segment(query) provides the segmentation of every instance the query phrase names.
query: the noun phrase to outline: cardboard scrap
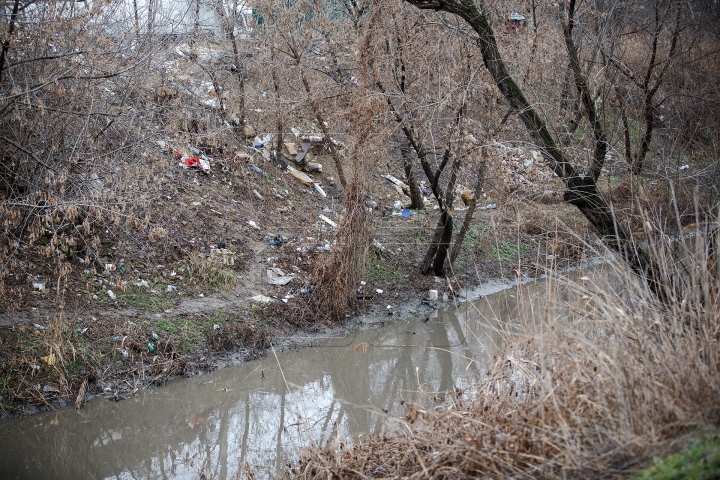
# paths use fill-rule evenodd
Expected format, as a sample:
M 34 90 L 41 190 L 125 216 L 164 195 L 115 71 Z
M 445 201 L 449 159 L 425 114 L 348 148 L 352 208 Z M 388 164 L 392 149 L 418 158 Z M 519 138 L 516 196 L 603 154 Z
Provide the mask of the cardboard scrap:
M 302 172 L 296 169 L 291 166 L 288 166 L 288 171 L 293 178 L 307 186 L 313 186 L 313 180 L 309 176 Z

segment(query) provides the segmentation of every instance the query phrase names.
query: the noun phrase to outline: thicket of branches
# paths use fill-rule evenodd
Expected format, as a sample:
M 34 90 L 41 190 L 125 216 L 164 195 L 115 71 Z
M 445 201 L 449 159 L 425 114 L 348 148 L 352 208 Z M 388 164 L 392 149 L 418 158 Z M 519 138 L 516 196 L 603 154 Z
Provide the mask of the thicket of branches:
M 454 262 L 489 170 L 491 178 L 499 147 L 510 145 L 542 150 L 546 166 L 564 180 L 567 200 L 578 206 L 604 237 L 616 237 L 622 245 L 637 224 L 612 212 L 608 192 L 600 188 L 607 159 L 624 158 L 634 180 L 672 182 L 681 165 L 694 164 L 693 186 L 699 187 L 708 211 L 716 200 L 718 143 L 717 106 L 717 6 L 714 2 L 665 0 L 618 2 L 608 0 L 505 2 L 432 1 L 390 2 L 327 1 L 263 2 L 251 16 L 240 2 L 188 2 L 182 11 L 168 13 L 153 3 L 30 1 L 13 0 L 2 5 L 0 68 L 0 214 L 0 288 L 19 287 L 31 252 L 49 260 L 59 277 L 68 272 L 71 257 L 98 264 L 99 247 L 133 231 L 138 245 L 163 231 L 148 207 L 163 187 L 153 167 L 154 140 L 168 138 L 230 158 L 235 147 L 250 142 L 255 133 L 274 133 L 271 161 L 282 168 L 290 159 L 282 146 L 292 127 L 320 137 L 342 187 L 349 186 L 360 165 L 404 178 L 410 187 L 413 208 L 424 208 L 419 186 L 424 182 L 431 205 L 443 213 L 419 268 L 442 275 L 447 258 Z M 497 50 L 489 50 L 487 40 L 462 15 L 477 7 L 493 30 Z M 354 145 L 368 122 L 374 123 L 370 148 Z M 373 98 L 371 115 L 355 114 L 358 97 Z M 452 210 L 463 192 L 472 207 L 461 217 Z M 526 21 L 513 25 L 508 14 L 518 11 Z M 508 91 L 510 77 L 526 101 Z M 505 73 L 496 69 L 495 51 L 504 61 Z M 369 158 L 353 158 L 352 152 L 361 152 Z M 695 215 L 692 201 L 686 213 Z

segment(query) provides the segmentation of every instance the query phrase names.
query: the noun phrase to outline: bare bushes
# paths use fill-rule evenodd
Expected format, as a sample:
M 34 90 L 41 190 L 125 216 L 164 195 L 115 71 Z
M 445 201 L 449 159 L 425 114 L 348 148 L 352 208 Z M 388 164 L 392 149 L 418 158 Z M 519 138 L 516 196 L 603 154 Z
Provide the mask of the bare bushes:
M 132 216 L 135 207 L 150 200 L 147 168 L 131 156 L 140 154 L 138 146 L 145 135 L 142 122 L 145 93 L 136 76 L 142 66 L 147 71 L 150 49 L 108 32 L 112 22 L 121 20 L 116 4 L 89 5 L 52 2 L 21 4 L 16 15 L 3 16 L 0 29 L 6 37 L 1 54 L 0 71 L 0 215 L 4 218 L 0 229 L 0 291 L 11 296 L 16 285 L 26 284 L 26 274 L 34 268 L 22 259 L 32 252 L 48 259 L 50 268 L 55 268 L 54 277 L 65 277 L 70 269 L 67 259 L 76 258 L 89 262 L 96 261 L 101 244 L 121 229 L 147 226 L 147 219 Z
M 611 264 L 607 282 L 583 277 L 576 283 L 560 279 L 555 286 L 575 292 L 569 301 L 555 304 L 542 322 L 528 326 L 523 336 L 508 337 L 470 398 L 460 395 L 440 410 L 411 405 L 407 415 L 392 432 L 347 449 L 338 444 L 306 451 L 290 474 L 297 478 L 362 478 L 371 477 L 440 478 L 593 478 L 625 474 L 672 447 L 672 439 L 720 421 L 720 356 L 718 346 L 720 327 L 720 304 L 717 271 L 712 271 L 713 263 L 698 261 L 689 267 L 699 289 L 689 285 L 680 290 L 670 305 L 661 304 L 643 281 L 618 264 Z M 665 277 L 676 275 L 682 266 L 669 259 L 663 264 Z M 708 245 L 701 234 L 692 239 Z
M 364 177 L 360 172 L 356 172 L 347 188 L 343 202 L 345 212 L 340 222 L 333 251 L 326 261 L 319 263 L 314 273 L 314 288 L 312 302 L 316 302 L 315 314 L 322 320 L 333 322 L 344 321 L 347 308 L 353 308 L 355 300 L 355 290 L 361 279 L 363 272 L 369 240 L 369 214 L 366 209 Z
M 377 100 L 360 92 L 350 114 L 354 116 L 357 120 L 354 144 L 349 157 L 354 163 L 353 174 L 346 188 L 343 203 L 343 213 L 340 220 L 332 252 L 324 261 L 320 259 L 313 274 L 314 289 L 309 302 L 310 310 L 321 321 L 338 322 L 345 320 L 347 311 L 354 308 L 357 300 L 355 291 L 364 274 L 367 252 L 370 242 L 370 222 L 371 210 L 368 206 L 366 191 L 366 180 L 369 175 L 370 159 L 376 157 L 375 146 L 369 139 L 376 125 L 372 121 L 374 114 L 383 106 Z

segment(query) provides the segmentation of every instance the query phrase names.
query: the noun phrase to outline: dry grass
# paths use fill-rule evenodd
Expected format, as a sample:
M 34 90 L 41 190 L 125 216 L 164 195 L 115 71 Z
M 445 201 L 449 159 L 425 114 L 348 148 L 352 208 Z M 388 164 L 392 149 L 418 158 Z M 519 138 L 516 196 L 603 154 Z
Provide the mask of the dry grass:
M 673 448 L 672 440 L 720 422 L 720 313 L 715 236 L 696 235 L 683 240 L 660 240 L 654 252 L 696 252 L 694 261 L 678 261 L 676 256 L 661 256 L 673 302 L 661 305 L 643 281 L 617 264 L 612 265 L 618 280 L 600 286 L 585 276 L 577 283 L 559 279 L 556 287 L 574 289 L 576 300 L 551 306 L 544 320 L 528 326 L 524 335 L 508 337 L 473 394 L 468 397 L 459 394 L 440 410 L 409 404 L 407 415 L 386 433 L 347 449 L 342 440 L 326 447 L 305 450 L 287 475 L 299 479 L 380 478 L 578 478 L 621 477 L 640 467 L 651 458 Z
M 188 270 L 189 276 L 191 280 L 200 282 L 219 289 L 229 289 L 238 282 L 239 278 L 236 272 L 227 268 L 223 268 L 222 264 L 217 260 L 209 259 L 196 255 L 190 257 Z

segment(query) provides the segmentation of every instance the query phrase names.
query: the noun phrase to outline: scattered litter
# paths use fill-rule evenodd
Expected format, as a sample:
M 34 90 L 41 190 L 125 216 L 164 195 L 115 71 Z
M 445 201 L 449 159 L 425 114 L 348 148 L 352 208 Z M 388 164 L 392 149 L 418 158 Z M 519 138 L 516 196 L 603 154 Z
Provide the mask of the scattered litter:
M 361 286 L 365 286 L 366 284 L 366 282 L 365 281 L 361 281 L 360 284 Z
M 277 236 L 270 238 L 268 244 L 274 246 L 280 245 L 286 242 L 282 235 L 277 235 Z
M 300 131 L 297 129 L 293 127 L 290 129 L 296 138 L 298 138 L 300 135 Z
M 388 180 L 395 185 L 399 187 L 404 191 L 407 188 L 409 192 L 409 188 L 408 185 L 403 182 L 395 177 L 391 175 L 387 174 L 389 175 L 383 175 L 382 177 Z
M 210 163 L 208 158 L 203 155 L 191 157 L 179 151 L 175 150 L 171 147 L 166 148 L 170 153 L 177 157 L 180 161 L 180 166 L 187 169 L 193 168 L 202 170 L 206 174 L 210 174 Z
M 323 198 L 327 198 L 327 195 L 318 183 L 314 183 L 314 185 L 313 185 L 315 189 Z
M 221 265 L 234 265 L 236 253 L 228 249 L 222 248 L 218 248 L 216 249 L 212 249 L 210 252 L 211 259 L 216 260 L 220 260 Z
M 253 189 L 253 193 L 257 196 L 256 197 L 262 201 L 264 201 L 264 197 L 255 189 Z
M 111 272 L 116 270 L 116 265 L 109 263 L 107 264 L 105 264 L 104 267 L 106 272 Z
M 40 357 L 40 361 L 43 363 L 48 366 L 54 366 L 56 363 L 56 357 L 54 353 L 50 353 L 48 356 Z
M 322 168 L 323 168 L 322 164 L 314 162 L 307 162 L 307 163 L 305 167 L 306 171 L 311 172 L 322 172 Z
M 165 290 L 166 294 L 167 293 L 175 292 L 177 290 L 177 286 L 172 285 L 168 285 Z
M 116 296 L 114 292 L 112 290 L 108 290 L 107 293 L 111 300 L 116 300 Z
M 284 142 L 283 145 L 289 155 L 294 157 L 299 153 L 295 144 L 290 142 Z
M 146 280 L 141 279 L 136 283 L 134 284 L 138 287 L 150 288 L 149 287 L 149 282 Z
M 253 221 L 248 221 L 247 223 L 252 227 L 258 230 L 260 230 L 260 227 Z
M 33 288 L 34 288 L 41 291 L 45 289 L 45 282 L 43 281 L 36 281 L 38 282 L 33 282 Z
M 294 274 L 286 275 L 280 268 L 274 267 L 267 269 L 267 279 L 269 284 L 278 286 L 282 286 L 287 284 L 295 278 Z
M 438 291 L 433 289 L 431 289 L 430 291 L 429 289 L 428 300 L 431 301 L 437 301 L 438 299 Z
M 77 328 L 75 331 L 75 333 L 80 334 L 85 334 L 87 332 L 88 328 L 89 327 L 84 327 L 86 328 Z
M 43 393 L 45 394 L 60 393 L 60 390 L 57 388 L 51 385 L 47 385 L 43 386 Z
M 258 167 L 254 165 L 250 165 L 251 170 L 261 175 L 264 175 L 264 171 L 262 170 Z
M 147 345 L 148 351 L 151 353 L 155 351 L 155 346 L 150 342 L 148 342 Z
M 374 238 L 372 245 L 377 249 L 384 252 L 386 249 L 382 244 L 375 239 Z
M 336 228 L 338 227 L 337 223 L 332 220 L 324 215 L 320 214 L 319 218 L 334 228 Z
M 33 325 L 36 329 L 41 331 L 48 330 L 48 327 L 43 326 L 36 323 L 33 323 Z
M 256 295 L 252 297 L 251 296 L 250 300 L 255 303 L 264 304 L 268 304 L 272 302 L 272 298 L 264 295 Z
M 298 181 L 303 184 L 307 186 L 312 186 L 314 182 L 309 176 L 302 172 L 288 165 L 288 171 L 291 176 Z
M 381 289 L 376 289 L 376 291 L 378 294 L 382 294 L 385 292 Z
M 159 340 L 159 337 L 157 333 L 153 331 L 151 331 L 151 338 L 155 341 Z
M 407 218 L 411 216 L 411 211 L 408 209 L 403 209 L 401 213 L 403 217 L 405 217 Z
M 311 141 L 307 140 L 304 140 L 302 144 L 301 151 L 296 154 L 295 157 L 295 162 L 299 164 L 302 163 L 307 154 L 309 150 L 311 145 Z
M 684 165 L 680 167 L 679 166 L 679 170 L 684 171 L 684 170 L 688 170 L 690 168 L 689 164 L 685 164 L 687 165 Z
M 481 207 L 479 207 L 478 210 L 483 210 L 496 209 L 497 207 L 497 205 L 495 204 L 491 204 Z
M 34 364 L 30 364 L 30 368 L 33 370 L 38 371 L 41 369 L 40 365 Z
M 324 141 L 324 137 L 323 136 L 315 135 L 310 135 L 303 137 L 304 142 L 305 141 L 316 143 L 322 142 Z
M 267 134 L 262 139 L 256 136 L 254 139 L 253 144 L 253 148 L 258 149 L 263 149 L 269 147 L 270 143 L 272 140 L 274 136 L 273 134 Z

